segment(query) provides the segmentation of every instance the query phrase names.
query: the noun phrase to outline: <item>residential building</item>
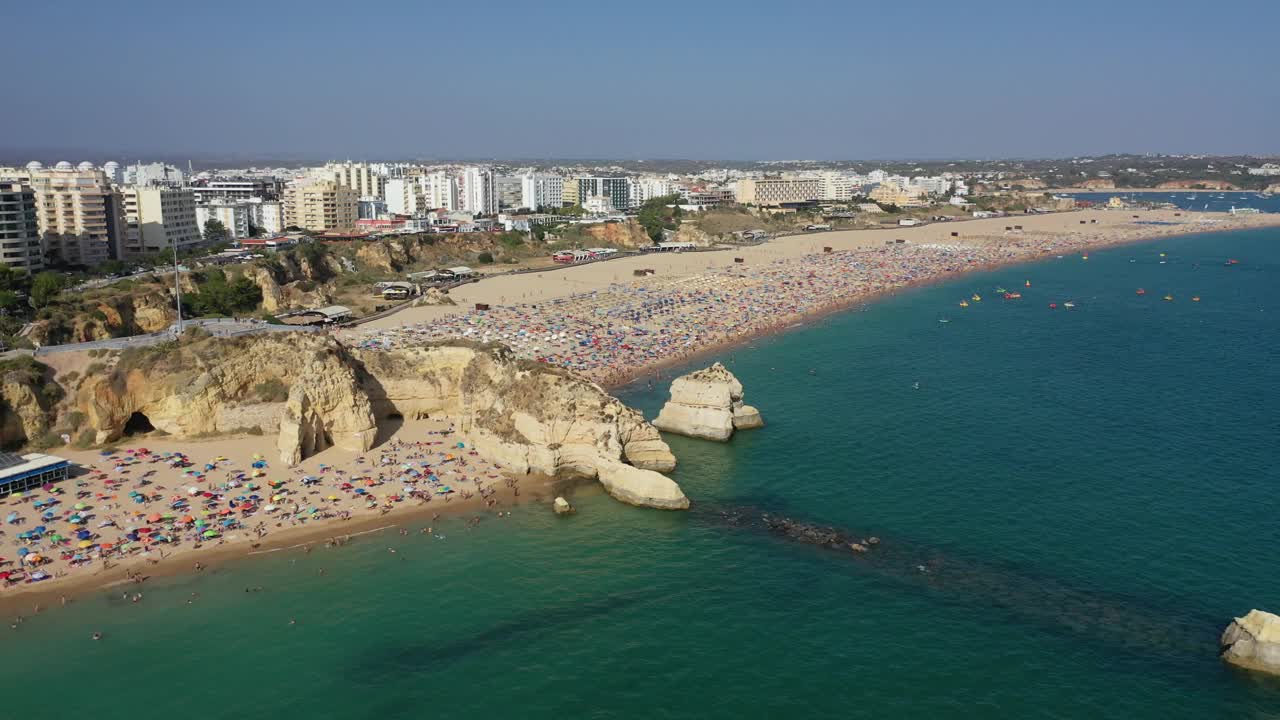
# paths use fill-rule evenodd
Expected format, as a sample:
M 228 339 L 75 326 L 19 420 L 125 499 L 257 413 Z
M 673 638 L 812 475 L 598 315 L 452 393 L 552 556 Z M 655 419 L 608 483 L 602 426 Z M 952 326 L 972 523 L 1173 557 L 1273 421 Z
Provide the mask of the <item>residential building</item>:
M 515 208 L 521 206 L 522 194 L 522 178 L 518 176 L 506 176 L 500 175 L 495 177 L 494 182 L 498 208 Z
M 218 200 L 247 200 L 253 198 L 278 199 L 280 195 L 280 183 L 276 180 L 255 178 L 250 179 L 210 180 L 200 185 L 195 185 L 191 187 L 197 203 L 201 204 Z
M 39 230 L 35 194 L 30 187 L 16 180 L 2 180 L 0 184 L 0 264 L 12 270 L 33 274 L 43 269 L 43 253 Z
M 536 210 L 543 208 L 558 208 L 564 206 L 564 193 L 565 183 L 563 178 L 557 175 L 528 173 L 521 178 L 521 196 L 520 207 Z
M 1266 163 L 1261 166 L 1254 168 L 1248 168 L 1248 173 L 1252 175 L 1267 176 L 1280 176 L 1280 164 L 1274 163 Z
M 28 164 L 30 184 L 35 196 L 39 229 L 45 253 L 73 265 L 92 266 L 111 259 L 119 259 L 125 235 L 121 197 L 112 187 L 105 173 L 95 169 L 79 170 L 67 162 L 61 162 L 51 169 L 44 168 L 37 163 Z
M 604 195 L 592 195 L 585 200 L 583 207 L 588 213 L 598 215 L 604 215 L 612 213 L 615 209 L 609 197 Z
M 877 203 L 894 205 L 900 207 L 922 206 L 928 204 L 923 191 L 915 187 L 906 187 L 896 180 L 885 180 L 872 190 L 869 194 L 869 198 Z
M 306 179 L 293 182 L 286 190 L 283 206 L 286 226 L 303 228 L 314 231 L 343 230 L 355 227 L 358 208 L 358 196 L 356 190 L 331 180 Z
M 764 206 L 775 206 L 815 201 L 823 198 L 823 179 L 810 177 L 783 177 L 781 178 L 743 179 L 736 182 L 736 195 L 738 203 Z
M 567 207 L 576 206 L 581 204 L 582 197 L 579 191 L 578 177 L 565 177 L 563 181 L 562 194 L 561 192 L 563 206 Z
M 183 173 L 176 167 L 162 163 L 155 163 L 145 164 L 140 163 L 125 167 L 123 175 L 123 184 L 139 186 L 181 184 L 184 177 Z
M 677 184 L 665 178 L 655 177 L 641 177 L 631 183 L 631 191 L 632 195 L 631 202 L 632 207 L 638 206 L 651 199 L 677 194 L 681 190 Z
M 426 210 L 443 209 L 449 211 L 460 209 L 458 183 L 444 171 L 437 171 L 420 176 L 420 182 L 422 186 L 423 204 Z
M 467 167 L 458 178 L 458 193 L 461 199 L 461 205 L 462 209 L 475 215 L 495 214 L 498 210 L 498 202 L 493 171 L 487 168 Z
M 284 221 L 284 212 L 282 202 L 278 200 L 265 200 L 253 198 L 242 202 L 250 207 L 252 227 L 262 233 L 272 235 L 282 233 L 286 225 Z
M 348 161 L 344 163 L 330 163 L 324 167 L 324 175 L 333 180 L 336 184 L 350 188 L 355 191 L 358 198 L 369 197 L 383 198 L 385 189 L 385 178 L 379 174 L 367 163 L 353 163 Z
M 123 189 L 123 204 L 126 227 L 126 237 L 121 255 L 128 256 L 155 253 L 175 248 L 183 250 L 200 245 L 203 241 L 196 215 L 196 207 L 193 195 L 189 189 L 154 185 L 150 186 L 129 186 Z
M 938 176 L 933 177 L 918 177 L 912 178 L 908 187 L 926 194 L 930 194 L 941 195 L 947 193 L 951 188 L 951 181 L 945 178 Z
M 387 180 L 385 184 L 386 210 L 393 215 L 411 216 L 417 215 L 423 209 L 422 204 L 423 196 L 421 183 L 415 178 L 400 178 Z
M 830 201 L 850 201 L 860 187 L 856 187 L 852 179 L 846 174 L 835 172 L 825 172 L 821 174 L 822 186 L 822 199 Z
M 614 209 L 623 210 L 632 207 L 631 179 L 627 177 L 585 177 L 578 179 L 578 195 L 579 201 L 585 204 L 585 200 L 594 196 L 603 196 L 608 198 Z
M 387 214 L 387 204 L 382 198 L 368 197 L 363 197 L 358 199 L 357 208 L 357 213 L 358 219 L 375 219 L 384 218 Z
M 252 207 L 248 202 L 233 202 L 223 200 L 196 206 L 196 220 L 199 232 L 203 236 L 206 224 L 212 219 L 219 221 L 228 231 L 230 237 L 234 239 L 242 239 L 252 236 L 251 230 L 254 226 Z

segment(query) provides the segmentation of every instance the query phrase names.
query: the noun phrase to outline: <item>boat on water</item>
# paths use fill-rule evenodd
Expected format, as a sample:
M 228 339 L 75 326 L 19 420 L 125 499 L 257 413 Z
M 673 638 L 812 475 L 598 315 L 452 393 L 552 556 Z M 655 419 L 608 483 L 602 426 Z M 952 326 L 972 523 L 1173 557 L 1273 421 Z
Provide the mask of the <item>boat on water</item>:
M 980 302 L 982 299 L 980 295 L 976 293 L 970 298 L 975 302 Z
M 1019 293 L 1015 292 L 1005 292 L 1003 297 L 1007 300 L 1019 299 L 1023 296 Z
M 1192 302 L 1200 302 L 1201 299 L 1200 296 L 1194 296 L 1191 298 Z
M 1073 302 L 1067 301 L 1069 302 L 1064 303 L 1064 307 L 1068 309 L 1072 309 L 1075 308 L 1075 304 Z
M 1086 254 L 1084 255 L 1082 255 L 1082 260 L 1083 260 L 1087 261 L 1089 258 L 1090 257 Z
M 1145 295 L 1146 293 L 1145 289 L 1139 287 L 1136 291 L 1136 295 Z
M 1007 293 L 1008 291 L 1006 288 L 1002 287 L 997 287 L 995 290 L 996 293 Z
M 1052 309 L 1057 309 L 1058 307 L 1057 303 L 1049 303 L 1049 308 Z
M 948 318 L 943 317 L 938 319 L 938 322 L 942 324 L 946 324 L 950 322 L 950 319 Z
M 964 300 L 960 301 L 959 306 L 963 308 L 968 307 L 969 307 L 969 305 L 968 301 Z
M 1170 294 L 1168 294 L 1163 297 L 1164 301 L 1168 302 L 1172 302 L 1175 298 Z
M 1031 287 L 1031 284 L 1030 280 L 1026 280 L 1025 283 L 1025 287 Z
M 1228 259 L 1224 264 L 1224 266 L 1230 266 L 1239 264 L 1239 261 L 1235 259 Z

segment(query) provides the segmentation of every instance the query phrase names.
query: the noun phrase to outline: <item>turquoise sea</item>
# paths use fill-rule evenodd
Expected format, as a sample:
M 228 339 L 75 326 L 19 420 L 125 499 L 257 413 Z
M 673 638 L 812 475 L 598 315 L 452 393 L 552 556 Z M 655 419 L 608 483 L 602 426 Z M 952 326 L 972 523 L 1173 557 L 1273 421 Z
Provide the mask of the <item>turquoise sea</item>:
M 740 378 L 769 425 L 722 445 L 670 437 L 681 464 L 675 476 L 696 504 L 688 514 L 625 507 L 589 487 L 576 492 L 577 516 L 560 520 L 541 504 L 467 530 L 460 519 L 436 524 L 443 537 L 374 535 L 339 549 L 277 554 L 151 585 L 139 605 L 99 595 L 0 631 L 0 717 L 199 718 L 769 718 L 1280 718 L 1280 680 L 1231 669 L 1216 659 L 1216 638 L 1232 617 L 1257 607 L 1280 610 L 1280 573 L 1276 573 L 1280 421 L 1280 230 L 1190 236 L 1041 262 L 913 290 L 719 356 Z M 865 557 L 814 548 L 723 517 L 735 512 L 752 519 L 764 511 L 881 538 Z M 665 383 L 632 385 L 622 395 L 652 418 L 666 397 Z M 993 290 L 1000 285 L 1023 292 L 1021 301 L 1003 301 Z M 983 302 L 957 306 L 976 291 Z

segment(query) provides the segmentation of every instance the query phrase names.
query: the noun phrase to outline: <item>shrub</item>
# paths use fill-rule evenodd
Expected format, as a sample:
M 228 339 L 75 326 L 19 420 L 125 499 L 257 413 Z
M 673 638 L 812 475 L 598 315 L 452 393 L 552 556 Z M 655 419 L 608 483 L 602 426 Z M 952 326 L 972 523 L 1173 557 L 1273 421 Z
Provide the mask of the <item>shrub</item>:
M 87 418 L 84 413 L 77 411 L 72 411 L 66 415 L 65 421 L 70 429 L 75 430 L 79 429 Z
M 494 257 L 489 251 L 485 251 L 478 254 L 478 262 L 481 264 L 490 264 L 494 263 Z

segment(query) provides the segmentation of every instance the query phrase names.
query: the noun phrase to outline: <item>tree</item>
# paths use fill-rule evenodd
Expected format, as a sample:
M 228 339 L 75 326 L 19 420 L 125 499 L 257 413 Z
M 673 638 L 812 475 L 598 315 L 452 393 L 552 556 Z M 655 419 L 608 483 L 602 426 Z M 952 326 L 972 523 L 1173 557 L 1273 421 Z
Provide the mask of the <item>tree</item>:
M 45 271 L 36 275 L 32 282 L 30 297 L 33 307 L 42 308 L 49 305 L 63 289 L 64 285 L 62 276 L 53 272 Z
M 0 290 L 14 290 L 18 289 L 23 285 L 26 278 L 24 274 L 6 265 L 0 265 Z
M 102 275 L 117 274 L 123 274 L 127 268 L 126 264 L 122 260 L 112 259 L 103 262 L 94 267 L 94 273 Z
M 203 232 L 203 239 L 205 243 L 212 244 L 226 241 L 230 237 L 227 229 L 223 223 L 216 219 L 210 219 L 205 224 Z
M 645 229 L 651 240 L 657 242 L 662 239 L 664 230 L 674 230 L 679 227 L 681 211 L 678 205 L 679 198 L 678 194 L 649 199 L 642 204 L 638 212 L 637 219 L 641 226 Z
M 223 272 L 216 271 L 209 274 L 206 280 L 199 285 L 197 293 L 186 297 L 191 311 L 200 316 L 231 316 L 256 309 L 262 299 L 262 291 L 258 285 L 243 275 L 228 283 Z
M 487 251 L 479 253 L 478 258 L 478 262 L 481 264 L 490 264 L 494 263 L 494 257 L 490 252 Z
M 17 294 L 10 290 L 0 290 L 0 312 L 8 313 L 17 309 L 19 302 Z

